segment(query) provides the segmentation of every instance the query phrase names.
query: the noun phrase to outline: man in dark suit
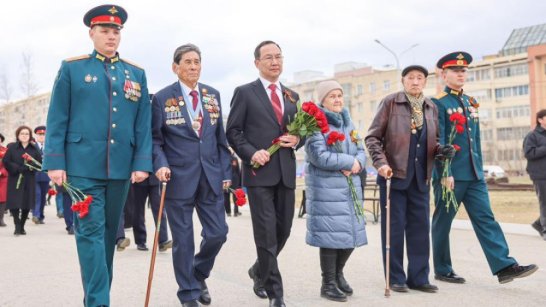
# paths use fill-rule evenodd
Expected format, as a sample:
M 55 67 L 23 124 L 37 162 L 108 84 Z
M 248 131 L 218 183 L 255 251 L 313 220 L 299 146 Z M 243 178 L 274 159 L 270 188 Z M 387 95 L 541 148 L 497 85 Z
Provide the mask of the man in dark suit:
M 198 47 L 192 44 L 186 44 L 175 49 L 172 68 L 180 80 L 156 93 L 152 101 L 153 109 L 152 124 L 154 169 L 159 181 L 169 181 L 166 192 L 166 209 L 174 243 L 173 248 L 173 264 L 179 289 L 177 295 L 183 306 L 199 306 L 198 301 L 206 305 L 210 304 L 211 300 L 205 280 L 210 274 L 216 257 L 226 239 L 228 228 L 226 222 L 223 201 L 223 189 L 227 189 L 231 182 L 230 154 L 222 122 L 220 96 L 217 90 L 209 86 L 198 82 L 201 69 L 201 53 Z M 202 240 L 199 253 L 194 256 L 194 238 L 192 218 L 194 207 L 202 225 Z
M 50 180 L 46 172 L 36 172 L 35 176 L 36 184 L 36 202 L 35 207 L 33 211 L 33 216 L 32 221 L 36 224 L 45 224 L 44 220 L 45 218 L 44 214 L 44 210 L 46 203 L 46 199 L 49 188 L 49 184 Z M 39 150 L 43 157 L 44 143 L 45 139 L 46 127 L 42 125 L 38 126 L 34 129 L 35 137 L 35 145 Z
M 249 275 L 254 281 L 254 291 L 257 296 L 270 299 L 270 306 L 284 306 L 282 279 L 278 268 L 277 257 L 284 246 L 289 236 L 294 215 L 296 163 L 294 149 L 300 141 L 297 136 L 285 134 L 286 126 L 298 110 L 296 104 L 299 98 L 297 94 L 281 84 L 279 78 L 283 68 L 283 56 L 279 45 L 272 41 L 264 41 L 257 46 L 254 53 L 256 67 L 259 71 L 259 78 L 255 81 L 236 88 L 233 95 L 226 133 L 231 146 L 243 162 L 243 186 L 247 187 L 258 259 L 249 270 Z M 273 156 L 266 150 L 277 137 L 281 148 Z M 260 168 L 253 168 L 252 163 L 260 164 Z

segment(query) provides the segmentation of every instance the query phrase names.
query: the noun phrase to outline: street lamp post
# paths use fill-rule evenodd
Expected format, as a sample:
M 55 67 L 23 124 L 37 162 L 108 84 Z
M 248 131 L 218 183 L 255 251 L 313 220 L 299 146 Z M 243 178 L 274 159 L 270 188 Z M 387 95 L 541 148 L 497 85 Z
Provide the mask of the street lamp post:
M 373 40 L 384 48 L 390 53 L 394 56 L 396 63 L 396 69 L 399 70 L 400 70 L 400 64 L 399 57 L 404 54 L 411 50 L 419 45 L 418 43 L 412 45 L 408 48 L 397 55 L 395 52 L 380 41 L 377 39 Z

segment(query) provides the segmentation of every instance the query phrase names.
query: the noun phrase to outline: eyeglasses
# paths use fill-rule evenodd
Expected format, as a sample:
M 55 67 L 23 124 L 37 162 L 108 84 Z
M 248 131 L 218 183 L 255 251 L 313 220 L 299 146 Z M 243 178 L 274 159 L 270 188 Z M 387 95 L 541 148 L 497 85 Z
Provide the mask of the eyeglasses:
M 282 62 L 283 60 L 283 56 L 280 54 L 274 56 L 272 55 L 268 55 L 260 59 L 261 61 L 272 62 L 273 60 L 277 60 L 278 62 Z

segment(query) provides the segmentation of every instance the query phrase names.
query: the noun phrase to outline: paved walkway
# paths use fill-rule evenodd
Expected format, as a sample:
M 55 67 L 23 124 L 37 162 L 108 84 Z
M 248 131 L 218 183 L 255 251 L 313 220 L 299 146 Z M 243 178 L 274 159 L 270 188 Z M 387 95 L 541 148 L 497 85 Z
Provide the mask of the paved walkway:
M 467 284 L 459 285 L 435 282 L 441 289 L 437 294 L 427 294 L 413 291 L 409 293 L 393 293 L 390 299 L 384 298 L 384 287 L 380 257 L 379 225 L 369 223 L 367 227 L 369 245 L 357 249 L 349 260 L 345 275 L 356 292 L 347 303 L 334 303 L 319 297 L 320 275 L 318 249 L 305 244 L 305 220 L 296 218 L 290 238 L 279 260 L 285 287 L 285 299 L 288 306 L 521 306 L 544 306 L 546 302 L 546 243 L 527 225 L 503 224 L 512 253 L 522 264 L 535 263 L 540 266 L 540 270 L 530 277 L 502 285 L 492 276 L 477 240 L 467 221 L 456 221 L 451 237 L 452 255 L 456 271 L 467 279 Z M 54 206 L 46 206 L 46 224 L 37 226 L 31 222 L 26 226 L 28 236 L 13 237 L 12 221 L 8 226 L 0 229 L 0 307 L 65 306 L 81 306 L 82 294 L 74 237 L 66 234 L 62 220 L 55 217 Z M 268 306 L 268 301 L 257 298 L 251 290 L 252 283 L 247 274 L 248 267 L 254 261 L 255 255 L 250 218 L 248 208 L 244 208 L 242 217 L 228 218 L 230 229 L 227 242 L 222 249 L 208 283 L 212 298 L 212 306 Z M 115 255 L 115 275 L 111 294 L 112 306 L 143 306 L 144 302 L 151 252 L 140 252 L 133 244 L 124 251 Z M 151 306 L 180 306 L 176 296 L 177 287 L 172 268 L 170 252 L 158 253 L 151 302 Z M 149 233 L 153 232 L 150 213 L 148 211 Z M 200 231 L 200 225 L 196 224 L 196 236 Z M 148 246 L 152 245 L 153 239 L 150 234 Z M 128 231 L 127 236 L 132 239 L 132 232 Z

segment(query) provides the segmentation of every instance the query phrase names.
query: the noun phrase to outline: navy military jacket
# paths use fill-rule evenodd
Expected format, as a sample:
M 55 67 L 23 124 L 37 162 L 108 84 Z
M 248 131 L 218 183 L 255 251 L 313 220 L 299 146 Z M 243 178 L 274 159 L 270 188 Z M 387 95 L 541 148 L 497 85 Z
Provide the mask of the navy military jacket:
M 153 164 L 155 172 L 162 167 L 169 167 L 171 171 L 171 178 L 166 190 L 166 197 L 170 199 L 186 199 L 194 196 L 199 184 L 200 176 L 205 175 L 215 196 L 222 195 L 223 180 L 231 180 L 231 156 L 228 146 L 223 124 L 220 95 L 214 88 L 198 82 L 201 100 L 203 115 L 201 135 L 199 137 L 192 127 L 192 121 L 186 106 L 179 82 L 175 82 L 156 93 L 153 97 L 153 117 L 152 121 L 153 141 Z
M 129 179 L 132 171 L 152 172 L 151 145 L 151 107 L 145 73 L 143 69 L 116 56 L 109 59 L 94 51 L 93 53 L 63 61 L 54 85 L 48 115 L 43 170 L 66 170 L 68 175 L 98 179 Z
M 452 128 L 452 123 L 449 118 L 452 113 L 457 112 L 463 114 L 466 118 L 466 122 L 464 126 L 464 130 L 462 134 L 456 133 L 453 143 L 461 147 L 452 160 L 449 175 L 454 177 L 455 180 L 468 181 L 483 179 L 483 165 L 481 149 L 481 145 L 479 121 L 478 104 L 474 98 L 452 89 L 447 86 L 443 92 L 431 100 L 438 106 L 439 122 L 439 128 L 440 144 L 443 145 L 447 144 L 449 140 L 449 135 Z M 433 174 L 433 179 L 441 179 L 443 166 L 438 162 Z

